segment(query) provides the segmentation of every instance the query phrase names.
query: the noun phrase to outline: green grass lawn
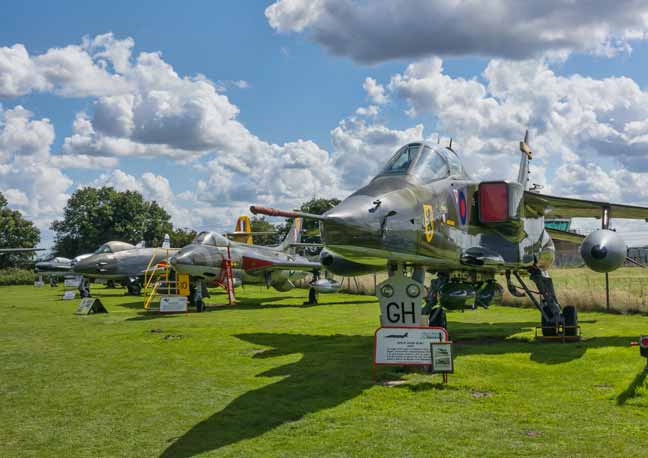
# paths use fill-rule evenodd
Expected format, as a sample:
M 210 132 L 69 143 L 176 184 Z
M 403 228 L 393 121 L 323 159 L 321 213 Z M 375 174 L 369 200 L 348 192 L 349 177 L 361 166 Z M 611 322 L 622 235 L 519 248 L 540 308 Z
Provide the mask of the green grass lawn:
M 110 311 L 108 315 L 74 316 L 78 301 L 60 301 L 61 288 L 0 287 L 0 456 L 187 457 L 191 456 L 248 457 L 493 457 L 518 456 L 541 457 L 648 456 L 648 390 L 642 376 L 645 361 L 629 342 L 648 330 L 648 317 L 580 313 L 585 340 L 576 344 L 542 343 L 531 340 L 539 317 L 536 310 L 501 307 L 449 315 L 451 338 L 456 341 L 456 372 L 445 387 L 438 376 L 383 367 L 378 369 L 379 381 L 403 379 L 408 383 L 392 386 L 372 383 L 373 334 L 378 322 L 378 305 L 368 296 L 321 295 L 321 306 L 302 307 L 307 292 L 301 289 L 282 294 L 251 286 L 237 292 L 241 305 L 176 316 L 143 313 L 141 299 L 123 296 L 124 289 L 93 289 Z

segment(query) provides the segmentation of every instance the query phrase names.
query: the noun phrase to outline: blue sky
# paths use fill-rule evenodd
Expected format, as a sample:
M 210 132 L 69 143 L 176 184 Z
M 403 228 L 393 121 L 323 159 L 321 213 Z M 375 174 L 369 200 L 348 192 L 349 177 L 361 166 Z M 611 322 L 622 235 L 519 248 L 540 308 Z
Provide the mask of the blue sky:
M 641 35 L 647 28 L 629 10 L 637 6 L 630 0 L 583 15 L 582 24 L 572 24 L 573 12 L 563 5 L 551 11 L 524 11 L 503 0 L 502 21 L 515 16 L 517 25 L 503 30 L 451 8 L 448 2 L 406 2 L 394 10 L 394 2 L 323 0 L 316 2 L 136 2 L 114 1 L 108 6 L 93 2 L 12 2 L 4 6 L 0 24 L 0 47 L 7 51 L 22 43 L 34 64 L 41 56 L 112 32 L 112 43 L 131 39 L 129 61 L 133 69 L 139 53 L 161 53 L 161 59 L 181 78 L 203 75 L 216 89 L 194 114 L 189 108 L 163 124 L 181 130 L 183 118 L 206 126 L 199 148 L 154 137 L 161 132 L 143 132 L 122 150 L 104 149 L 99 140 L 120 138 L 101 130 L 95 115 L 98 106 L 125 93 L 96 87 L 82 92 L 72 75 L 61 76 L 70 60 L 61 59 L 44 71 L 42 82 L 24 82 L 26 89 L 0 88 L 5 133 L 9 125 L 7 114 L 25 121 L 14 124 L 43 143 L 29 152 L 11 142 L 0 143 L 0 162 L 7 174 L 0 178 L 0 190 L 9 196 L 10 203 L 34 218 L 43 230 L 59 215 L 67 197 L 79 186 L 105 184 L 136 189 L 170 207 L 176 224 L 202 228 L 226 229 L 250 202 L 292 205 L 316 195 L 341 197 L 363 183 L 400 143 L 421 136 L 452 136 L 478 178 L 514 173 L 516 140 L 528 125 L 537 136 L 541 157 L 537 164 L 537 180 L 556 193 L 642 201 L 648 194 L 630 195 L 621 184 L 643 185 L 648 164 L 642 149 L 644 112 L 641 106 L 648 81 L 648 46 Z M 95 131 L 77 147 L 64 147 L 65 139 L 80 133 L 72 126 L 83 112 Z M 147 99 L 161 88 L 131 76 L 127 95 Z M 0 55 L 0 77 L 25 78 L 12 58 Z M 83 48 L 92 62 L 114 76 L 119 72 L 95 51 Z M 239 111 L 229 120 L 237 124 L 214 125 L 214 113 L 228 112 L 233 107 Z M 135 117 L 136 125 L 167 115 L 150 112 L 152 104 Z M 199 96 L 194 84 L 176 101 L 192 105 Z M 81 169 L 69 165 L 86 157 L 100 158 L 99 165 Z M 382 100 L 363 86 L 369 77 L 385 92 Z M 540 34 L 548 28 L 561 36 L 560 45 Z M 36 173 L 24 163 L 29 155 L 42 166 Z M 376 107 L 373 115 L 355 114 L 360 107 Z M 121 129 L 120 119 L 110 119 L 108 129 Z M 159 155 L 151 143 L 170 150 Z M 15 114 L 17 105 L 32 113 Z M 131 152 L 141 145 L 147 153 Z M 51 190 L 43 182 L 58 182 Z M 587 95 L 597 92 L 595 104 Z M 66 154 L 66 164 L 55 158 Z M 45 131 L 56 134 L 52 141 Z

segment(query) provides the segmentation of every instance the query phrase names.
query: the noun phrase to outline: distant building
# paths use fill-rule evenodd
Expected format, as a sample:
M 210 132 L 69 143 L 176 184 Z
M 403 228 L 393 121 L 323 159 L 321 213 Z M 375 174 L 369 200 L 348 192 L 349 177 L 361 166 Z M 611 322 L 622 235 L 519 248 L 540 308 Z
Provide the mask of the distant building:
M 554 265 L 561 267 L 574 267 L 583 265 L 583 261 L 579 252 L 579 245 L 574 243 L 557 240 L 553 240 L 556 252 L 555 253 L 556 255 Z M 569 232 L 577 232 L 571 229 L 571 219 L 545 219 L 545 226 L 546 228 Z

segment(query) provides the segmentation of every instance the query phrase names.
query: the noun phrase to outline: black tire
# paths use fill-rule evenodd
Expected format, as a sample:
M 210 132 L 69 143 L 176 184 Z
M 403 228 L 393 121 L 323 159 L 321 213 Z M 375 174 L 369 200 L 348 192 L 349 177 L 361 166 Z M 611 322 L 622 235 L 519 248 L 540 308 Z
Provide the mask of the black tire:
M 205 308 L 205 305 L 202 299 L 200 299 L 195 301 L 196 311 L 199 313 L 203 312 Z
M 440 327 L 447 329 L 447 318 L 445 310 L 441 307 L 432 308 L 432 312 L 429 319 L 429 326 Z
M 564 335 L 567 336 L 573 337 L 578 335 L 578 328 L 576 327 L 578 324 L 577 312 L 574 306 L 565 306 L 562 312 L 564 323 Z
M 317 296 L 317 292 L 314 288 L 310 288 L 309 290 L 308 303 L 310 305 L 315 305 L 318 303 Z
M 555 337 L 559 333 L 554 321 L 550 319 L 554 317 L 553 316 L 553 308 L 547 305 L 543 307 L 543 311 L 541 323 L 542 327 L 542 335 L 545 337 Z M 546 314 L 550 320 L 545 319 L 545 313 Z
M 111 289 L 116 287 L 114 280 L 108 280 L 106 284 L 106 287 Z

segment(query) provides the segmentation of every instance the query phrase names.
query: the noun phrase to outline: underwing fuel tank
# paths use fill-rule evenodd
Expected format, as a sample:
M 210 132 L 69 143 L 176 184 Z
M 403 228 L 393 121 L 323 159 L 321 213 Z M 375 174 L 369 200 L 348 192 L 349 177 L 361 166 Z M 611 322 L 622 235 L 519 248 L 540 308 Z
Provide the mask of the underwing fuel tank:
M 321 279 L 316 281 L 310 284 L 310 288 L 311 287 L 320 293 L 335 293 L 339 291 L 342 285 L 339 281 L 323 278 Z
M 580 253 L 586 265 L 594 271 L 604 273 L 613 271 L 622 266 L 625 261 L 627 254 L 627 248 L 623 240 L 616 232 L 605 229 L 601 229 L 591 233 L 585 238 L 580 247 Z

